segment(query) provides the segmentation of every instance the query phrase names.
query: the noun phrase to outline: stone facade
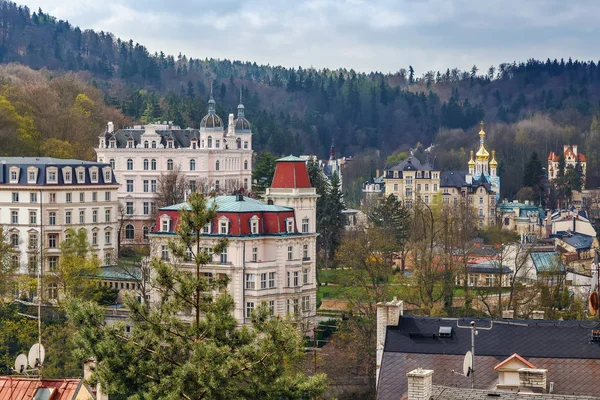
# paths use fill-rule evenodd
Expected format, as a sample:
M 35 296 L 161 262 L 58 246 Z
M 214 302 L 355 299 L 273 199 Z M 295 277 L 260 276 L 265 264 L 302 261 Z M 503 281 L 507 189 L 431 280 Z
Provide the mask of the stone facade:
M 115 131 L 112 122 L 108 123 L 106 131 L 99 136 L 99 146 L 96 150 L 98 162 L 110 163 L 120 184 L 118 195 L 126 221 L 122 234 L 123 244 L 145 243 L 153 221 L 149 218 L 156 212 L 155 198 L 161 176 L 177 170 L 184 177 L 190 191 L 229 193 L 239 189 L 250 190 L 252 170 L 252 133 L 250 124 L 244 117 L 245 108 L 241 103 L 238 107 L 237 119 L 230 113 L 227 128 L 215 111 L 215 102 L 211 96 L 208 106 L 208 113 L 202 120 L 200 129 L 182 129 L 169 122 L 143 125 L 120 129 Z
M 101 264 L 113 264 L 117 241 L 117 191 L 119 187 L 111 166 L 107 164 L 75 160 L 27 157 L 0 157 L 0 225 L 4 227 L 11 247 L 11 263 L 18 267 L 19 273 L 34 273 L 41 265 L 44 273 L 51 274 L 59 266 L 61 255 L 60 245 L 67 237 L 68 228 L 86 231 L 93 254 L 100 259 Z M 56 298 L 58 293 L 57 286 L 47 287 L 49 298 Z
M 411 155 L 410 157 L 384 172 L 385 194 L 388 197 L 391 193 L 410 208 L 417 198 L 421 198 L 426 204 L 430 204 L 433 200 L 433 196 L 440 192 L 440 172 L 434 159 L 432 164 L 429 159 L 423 164 L 415 157 Z

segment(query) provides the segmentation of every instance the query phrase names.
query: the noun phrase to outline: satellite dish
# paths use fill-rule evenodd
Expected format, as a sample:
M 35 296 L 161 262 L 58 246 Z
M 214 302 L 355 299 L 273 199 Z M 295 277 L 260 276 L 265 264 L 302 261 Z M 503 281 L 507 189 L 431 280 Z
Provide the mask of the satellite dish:
M 28 363 L 31 368 L 37 368 L 43 365 L 44 360 L 45 356 L 45 351 L 44 346 L 40 343 L 35 343 L 31 348 L 28 355 Z
M 588 306 L 590 314 L 595 316 L 598 312 L 599 302 L 598 293 L 596 292 L 592 292 L 589 298 Z
M 469 376 L 472 370 L 472 355 L 471 351 L 467 351 L 463 363 L 463 373 L 465 376 Z
M 15 362 L 15 366 L 14 370 L 19 374 L 23 374 L 25 370 L 27 367 L 28 360 L 26 355 L 25 354 L 21 354 L 16 358 Z

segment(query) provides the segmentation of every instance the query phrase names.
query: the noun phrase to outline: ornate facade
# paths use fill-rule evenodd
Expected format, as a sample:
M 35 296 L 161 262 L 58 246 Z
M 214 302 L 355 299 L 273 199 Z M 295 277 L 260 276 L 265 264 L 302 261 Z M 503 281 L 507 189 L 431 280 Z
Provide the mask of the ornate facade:
M 313 326 L 316 313 L 316 190 L 311 186 L 304 159 L 291 156 L 278 160 L 272 185 L 266 192 L 267 203 L 241 195 L 219 196 L 210 199 L 208 206 L 216 205 L 217 217 L 204 231 L 201 238 L 201 248 L 212 248 L 221 237 L 229 238 L 229 245 L 223 253 L 213 255 L 213 262 L 203 267 L 203 272 L 212 276 L 227 274 L 230 279 L 227 290 L 233 297 L 235 302 L 234 315 L 240 325 L 248 323 L 252 310 L 263 302 L 270 306 L 272 315 L 296 314 L 306 330 Z M 166 260 L 172 260 L 167 245 L 168 240 L 174 238 L 181 209 L 186 203 L 160 209 L 150 240 L 156 256 Z M 193 270 L 192 263 L 178 262 L 181 267 Z M 152 301 L 158 301 L 160 295 L 154 292 Z
M 583 187 L 585 187 L 586 169 L 587 161 L 585 155 L 578 152 L 578 146 L 576 145 L 568 146 L 570 145 L 563 145 L 563 155 L 565 163 L 565 168 L 579 168 L 582 175 Z M 551 151 L 548 157 L 548 180 L 552 181 L 558 177 L 559 169 L 559 163 L 560 155 Z
M 142 125 L 116 130 L 111 122 L 108 123 L 106 131 L 99 136 L 99 146 L 96 150 L 98 161 L 109 163 L 114 170 L 120 185 L 118 195 L 127 222 L 122 233 L 125 243 L 133 243 L 146 240 L 152 224 L 151 216 L 156 210 L 155 199 L 160 177 L 173 171 L 178 171 L 186 180 L 190 191 L 215 191 L 219 193 L 229 193 L 241 188 L 250 191 L 252 168 L 252 132 L 250 123 L 245 119 L 245 108 L 239 101 L 237 119 L 230 113 L 227 127 L 216 113 L 214 100 L 211 95 L 208 105 L 208 112 L 201 122 L 200 129 L 184 129 L 167 122 L 154 124 Z

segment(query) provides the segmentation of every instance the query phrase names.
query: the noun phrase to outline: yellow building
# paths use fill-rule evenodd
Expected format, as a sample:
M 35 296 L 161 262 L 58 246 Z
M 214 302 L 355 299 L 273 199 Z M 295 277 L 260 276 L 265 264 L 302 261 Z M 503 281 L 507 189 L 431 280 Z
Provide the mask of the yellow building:
M 435 160 L 431 164 L 428 156 L 426 163 L 422 163 L 412 155 L 408 158 L 385 172 L 385 196 L 392 194 L 409 206 L 419 197 L 427 204 L 431 203 L 435 194 L 441 193 L 443 204 L 458 204 L 460 198 L 466 198 L 468 202 L 475 210 L 479 227 L 495 225 L 495 209 L 499 196 L 500 180 L 497 174 L 498 163 L 495 158 L 495 150 L 490 154 L 485 147 L 485 133 L 482 122 L 480 133 L 480 145 L 476 154 L 472 150 L 467 170 L 440 171 Z
M 421 163 L 416 157 L 412 156 L 394 166 L 390 169 L 385 171 L 384 177 L 385 185 L 385 192 L 386 196 L 393 195 L 410 207 L 418 197 L 422 198 L 424 202 L 428 204 L 433 200 L 433 196 L 440 191 L 440 173 L 435 160 L 431 164 L 428 157 L 427 162 Z

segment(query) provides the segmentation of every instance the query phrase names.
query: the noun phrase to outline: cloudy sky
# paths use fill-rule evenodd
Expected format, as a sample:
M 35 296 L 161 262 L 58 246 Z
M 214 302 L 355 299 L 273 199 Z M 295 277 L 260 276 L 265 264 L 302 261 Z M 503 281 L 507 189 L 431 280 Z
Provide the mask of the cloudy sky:
M 411 64 L 419 75 L 428 70 L 443 70 L 454 67 L 469 69 L 475 64 L 481 69 L 504 62 L 524 61 L 530 58 L 557 58 L 600 59 L 599 31 L 600 1 L 590 0 L 270 0 L 16 0 L 36 11 L 39 7 L 60 19 L 66 19 L 84 29 L 102 30 L 144 45 L 152 52 L 161 50 L 168 54 L 182 53 L 195 58 L 213 57 L 254 61 L 261 64 L 323 68 L 345 67 L 367 72 L 372 71 L 394 72 Z

